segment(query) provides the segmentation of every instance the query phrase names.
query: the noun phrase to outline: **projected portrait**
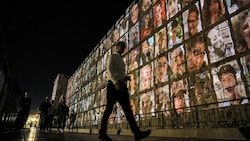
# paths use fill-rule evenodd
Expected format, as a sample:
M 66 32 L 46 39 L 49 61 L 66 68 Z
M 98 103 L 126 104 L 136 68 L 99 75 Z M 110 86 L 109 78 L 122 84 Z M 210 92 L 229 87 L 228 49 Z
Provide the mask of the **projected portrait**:
M 210 25 L 214 24 L 220 20 L 224 15 L 225 17 L 225 7 L 223 1 L 224 0 L 203 0 L 203 4 L 202 9 L 203 17 L 207 17 L 205 18 L 203 18 L 203 25 L 206 27 Z
M 140 9 L 143 13 L 144 12 L 147 10 L 148 10 L 148 9 L 151 5 L 152 4 L 152 0 L 140 0 L 140 5 L 141 5 Z
M 210 61 L 212 63 L 216 62 L 228 57 L 235 55 L 234 45 L 232 39 L 229 27 L 227 21 L 226 21 L 222 23 L 209 30 L 207 34 L 208 42 L 208 46 Z
M 134 3 L 131 7 L 129 12 L 130 16 L 130 27 L 135 24 L 138 20 L 139 14 L 138 3 Z
M 148 40 L 144 40 L 141 44 L 141 48 L 140 59 L 140 64 L 141 66 L 146 64 L 150 62 L 154 57 L 154 36 L 150 37 Z
M 132 50 L 131 51 L 129 54 L 129 63 L 128 70 L 129 72 L 133 71 L 133 70 L 138 68 L 139 66 L 139 58 L 140 60 L 139 56 L 140 52 L 139 47 L 137 47 Z
M 167 28 L 168 30 L 168 49 L 172 48 L 173 46 L 181 43 L 183 38 L 183 33 L 181 32 L 183 32 L 182 28 L 180 24 L 181 24 L 181 19 L 179 18 L 174 19 L 173 21 L 169 23 Z
M 169 91 L 169 87 L 167 84 L 166 86 L 157 88 L 155 91 L 155 110 L 158 111 L 162 111 L 165 116 L 170 115 L 170 108 L 171 110 L 170 106 L 171 108 L 170 104 Z
M 130 80 L 128 84 L 129 84 L 128 89 L 128 90 L 130 94 L 131 95 L 132 95 L 136 94 L 139 90 L 139 71 L 137 70 L 129 74 L 130 78 Z
M 185 87 L 186 83 L 187 82 L 183 80 L 179 80 L 174 82 L 171 84 L 171 96 L 173 99 L 173 105 L 175 110 L 177 114 L 180 114 L 188 110 L 185 108 L 189 107 L 189 100 L 188 93 Z
M 231 18 L 232 23 L 233 27 L 233 33 L 235 36 L 236 41 L 235 42 L 236 44 L 235 49 L 237 53 L 241 53 L 247 51 L 249 48 L 250 50 L 250 9 L 248 9 Z
M 162 28 L 162 29 L 157 32 L 156 31 L 154 38 L 155 36 L 155 57 L 156 57 L 163 53 L 167 51 L 167 39 L 166 32 L 166 28 Z
M 124 52 L 123 51 L 122 55 L 127 54 L 129 50 L 130 50 L 128 44 L 129 46 L 128 38 L 128 34 L 127 32 L 124 36 L 119 39 L 119 41 L 123 41 L 127 44 L 126 45 Z
M 217 102 L 216 104 L 217 100 L 216 95 L 213 88 L 213 82 L 209 73 L 210 72 L 205 71 L 205 72 L 198 73 L 194 75 L 189 77 L 189 81 L 190 93 L 189 91 L 190 97 L 190 106 L 198 106 L 197 108 L 205 110 L 206 109 L 214 108 L 218 107 Z M 213 104 L 210 103 L 215 103 Z
M 102 106 L 107 104 L 106 95 L 107 97 L 106 92 L 107 94 L 107 88 L 103 88 L 105 89 L 101 89 L 101 96 L 100 105 Z
M 150 89 L 153 84 L 153 76 L 152 65 L 150 64 L 148 64 L 144 66 L 140 69 L 140 91 L 147 90 L 145 89 Z
M 226 0 L 226 2 L 229 14 L 230 13 L 232 13 L 236 11 L 240 8 L 245 6 L 250 3 L 250 1 L 248 0 Z
M 186 72 L 185 67 L 186 62 L 185 61 L 185 55 L 184 51 L 183 46 L 181 46 L 175 49 L 171 52 L 170 51 L 168 57 L 170 58 L 169 61 L 170 59 L 169 63 L 170 61 L 169 65 L 171 69 L 172 73 L 170 76 L 170 79 L 174 79 L 179 77 L 180 76 L 181 76 Z
M 247 86 L 248 86 L 248 90 L 250 90 L 250 55 L 247 55 L 242 57 L 241 56 L 240 61 L 243 69 L 243 73 L 245 77 Z M 247 94 L 248 98 L 250 95 L 250 94 Z
M 136 114 L 140 113 L 136 110 L 140 109 L 136 107 L 140 107 L 137 105 L 139 105 L 137 100 L 134 98 L 130 98 L 130 103 L 132 111 L 134 116 L 136 116 Z
M 166 16 L 165 5 L 165 1 L 163 0 L 159 0 L 153 7 L 154 23 L 154 28 L 156 29 L 162 26 L 163 25 L 163 21 L 166 20 Z
M 200 15 L 200 11 L 198 7 L 199 7 L 198 2 L 196 2 L 196 3 L 190 6 L 189 9 L 184 12 L 183 13 L 183 20 L 184 30 L 185 34 L 184 35 L 185 39 L 189 39 L 187 38 L 191 37 L 197 33 L 199 33 L 202 29 L 201 19 Z
M 203 67 L 207 66 L 208 64 L 208 60 L 206 54 L 205 46 L 205 42 L 203 36 L 204 35 L 200 35 L 200 36 L 193 38 L 186 43 L 185 46 L 186 52 L 187 64 L 187 68 L 189 72 L 190 72 L 201 69 Z
M 127 13 L 125 13 L 125 16 L 120 20 L 119 27 L 120 37 L 121 37 L 128 31 L 129 27 L 129 14 Z
M 140 95 L 140 113 L 142 117 L 149 117 L 154 116 L 155 112 L 154 114 L 155 109 L 154 111 L 155 102 L 154 97 L 154 93 L 153 91 L 149 91 L 151 92 L 144 93 Z
M 181 6 L 179 2 L 181 1 L 177 0 L 166 0 L 166 5 L 167 19 L 169 19 L 176 15 L 181 9 Z
M 148 11 L 142 18 L 142 21 L 140 23 L 140 27 L 141 31 L 140 29 L 141 33 L 140 31 L 141 40 L 143 40 L 147 37 L 148 37 L 152 34 L 153 30 L 153 17 L 152 10 Z
M 138 22 L 137 24 L 136 24 L 132 27 L 129 29 L 129 47 L 132 48 L 134 47 L 139 43 L 140 39 L 139 24 Z
M 119 40 L 120 36 L 120 32 L 117 24 L 114 28 L 114 29 L 111 36 L 112 36 L 112 43 L 115 43 Z
M 128 58 L 128 54 L 127 54 L 123 56 L 123 61 L 125 64 L 125 71 L 127 74 L 128 70 L 128 62 L 129 64 L 128 60 L 129 62 Z
M 219 106 L 222 107 L 226 106 L 243 104 L 248 103 L 248 99 L 243 99 L 247 97 L 246 96 L 245 86 L 243 82 L 240 74 L 241 72 L 238 64 L 236 60 L 221 65 L 217 68 L 214 68 L 213 71 L 213 79 L 215 84 L 213 84 L 218 86 L 214 88 L 217 90 L 215 90 L 217 97 L 218 101 L 227 101 L 225 102 L 219 103 Z
M 155 61 L 155 74 L 154 72 L 155 78 L 155 83 L 157 87 L 161 85 L 163 83 L 168 81 L 168 68 L 169 70 L 167 55 L 165 54 L 161 54 Z

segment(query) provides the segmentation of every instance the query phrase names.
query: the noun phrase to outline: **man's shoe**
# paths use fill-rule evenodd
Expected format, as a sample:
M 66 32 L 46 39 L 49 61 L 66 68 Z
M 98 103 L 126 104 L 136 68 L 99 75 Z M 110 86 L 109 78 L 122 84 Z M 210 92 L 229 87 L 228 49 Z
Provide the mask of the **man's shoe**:
M 150 135 L 151 131 L 152 130 L 146 130 L 148 131 L 143 131 L 138 133 L 138 134 L 135 135 L 135 141 L 138 141 Z
M 106 135 L 99 135 L 99 139 L 101 139 L 103 141 L 112 141 L 112 139 Z

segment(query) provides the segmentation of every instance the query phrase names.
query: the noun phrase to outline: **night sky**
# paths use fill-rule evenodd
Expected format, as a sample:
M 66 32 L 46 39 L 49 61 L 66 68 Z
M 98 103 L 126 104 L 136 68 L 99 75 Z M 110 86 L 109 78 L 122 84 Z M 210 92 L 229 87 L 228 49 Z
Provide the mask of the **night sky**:
M 28 90 L 31 92 L 32 104 L 32 111 L 34 112 L 46 96 L 51 96 L 53 87 L 54 81 L 58 73 L 69 75 L 72 75 L 88 55 L 111 28 L 115 23 L 125 12 L 133 0 L 113 0 L 101 1 L 81 1 L 77 2 L 73 1 L 48 2 L 40 1 L 24 2 L 22 1 L 1 3 L 1 17 L 2 29 L 4 37 L 10 73 L 18 83 L 22 90 Z

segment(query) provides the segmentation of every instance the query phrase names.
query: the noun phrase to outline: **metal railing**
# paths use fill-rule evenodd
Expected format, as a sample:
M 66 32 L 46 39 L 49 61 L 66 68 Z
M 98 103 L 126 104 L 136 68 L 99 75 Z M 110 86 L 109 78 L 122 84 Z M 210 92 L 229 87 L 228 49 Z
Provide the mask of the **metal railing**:
M 248 104 L 234 105 L 225 107 L 221 107 L 208 109 L 204 109 L 200 108 L 205 106 L 201 105 L 190 107 L 188 107 L 188 110 L 182 110 L 186 112 L 178 114 L 173 110 L 156 112 L 152 113 L 148 113 L 143 115 L 136 115 L 137 123 L 140 128 L 146 129 L 153 128 L 157 129 L 172 128 L 216 128 L 221 127 L 219 128 L 236 127 L 250 127 L 250 103 L 246 103 Z M 112 122 L 108 122 L 108 128 L 115 129 L 129 129 L 129 124 L 126 120 L 126 117 L 122 117 L 122 121 L 118 123 L 115 117 L 111 117 Z M 83 125 L 76 125 L 80 128 L 100 129 L 101 118 L 100 118 L 97 125 L 93 125 L 94 121 L 88 120 L 90 121 L 85 121 Z

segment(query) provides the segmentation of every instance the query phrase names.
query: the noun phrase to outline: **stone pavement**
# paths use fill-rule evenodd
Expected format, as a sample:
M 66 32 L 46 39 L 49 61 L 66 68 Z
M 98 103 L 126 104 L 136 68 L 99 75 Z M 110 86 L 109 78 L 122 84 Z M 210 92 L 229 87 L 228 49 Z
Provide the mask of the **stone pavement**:
M 38 129 L 40 128 L 36 128 L 32 127 L 33 128 L 23 129 L 22 128 L 21 133 L 16 133 L 12 130 L 5 131 L 0 134 L 1 141 L 100 141 L 97 134 L 84 133 L 74 132 L 66 132 L 58 134 L 57 135 L 55 131 L 47 132 L 43 132 Z M 189 138 L 181 138 L 163 137 L 150 136 L 146 138 L 141 140 L 142 141 L 190 141 L 211 141 L 211 139 L 207 139 Z M 110 135 L 110 136 L 113 140 L 114 141 L 133 141 L 134 137 L 130 135 Z M 213 139 L 212 141 L 223 141 L 221 140 Z

